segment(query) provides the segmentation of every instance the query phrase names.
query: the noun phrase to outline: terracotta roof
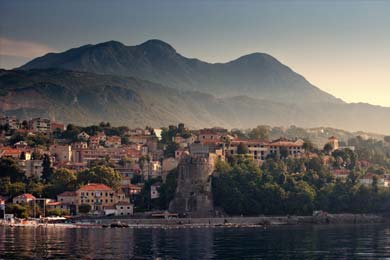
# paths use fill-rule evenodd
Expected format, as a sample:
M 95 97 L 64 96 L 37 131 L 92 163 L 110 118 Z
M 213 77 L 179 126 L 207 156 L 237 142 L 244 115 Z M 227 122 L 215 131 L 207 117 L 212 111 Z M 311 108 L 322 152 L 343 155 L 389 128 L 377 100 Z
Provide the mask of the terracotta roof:
M 18 198 L 33 199 L 35 199 L 35 196 L 31 195 L 33 194 L 26 193 L 18 196 L 15 197 Z
M 261 144 L 266 145 L 270 143 L 267 141 L 262 140 L 258 139 L 244 139 L 236 138 L 230 142 L 233 144 L 234 143 L 243 143 L 248 144 L 246 143 L 257 144 Z
M 66 191 L 62 193 L 57 195 L 57 196 L 70 197 L 75 197 L 77 195 L 76 192 L 70 191 Z
M 50 206 L 54 206 L 61 205 L 61 202 L 49 202 L 45 205 Z
M 21 153 L 21 150 L 20 149 L 8 148 L 3 148 L 2 151 L 3 156 L 8 155 L 17 155 Z
M 78 191 L 114 191 L 111 188 L 106 185 L 102 184 L 101 184 L 92 183 L 85 185 L 79 188 Z

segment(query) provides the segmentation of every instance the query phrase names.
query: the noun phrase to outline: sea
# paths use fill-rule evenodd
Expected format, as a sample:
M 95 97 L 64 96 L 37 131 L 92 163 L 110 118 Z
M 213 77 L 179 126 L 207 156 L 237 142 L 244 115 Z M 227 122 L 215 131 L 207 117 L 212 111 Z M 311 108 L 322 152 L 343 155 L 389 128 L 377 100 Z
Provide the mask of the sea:
M 368 224 L 366 225 L 325 225 L 256 227 L 228 228 L 224 227 L 204 228 L 92 228 L 29 227 L 0 227 L 0 259 L 116 259 L 261 259 L 390 259 L 390 226 L 383 224 Z

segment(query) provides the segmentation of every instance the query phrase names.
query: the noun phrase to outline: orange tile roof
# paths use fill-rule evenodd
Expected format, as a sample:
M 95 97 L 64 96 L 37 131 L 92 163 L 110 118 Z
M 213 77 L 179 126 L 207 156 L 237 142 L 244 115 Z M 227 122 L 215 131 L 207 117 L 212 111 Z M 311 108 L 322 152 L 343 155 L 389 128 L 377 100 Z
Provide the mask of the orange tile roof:
M 17 197 L 28 199 L 36 199 L 35 196 L 31 195 L 33 194 L 26 193 L 18 196 Z
M 58 196 L 69 197 L 73 197 L 77 195 L 76 192 L 70 191 L 66 191 L 64 192 L 63 192 L 57 195 Z
M 79 188 L 78 191 L 114 191 L 109 187 L 107 185 L 94 183 L 90 183 L 90 184 L 85 185 Z
M 6 147 L 7 148 L 3 148 L 2 151 L 3 156 L 8 155 L 16 155 L 21 153 L 21 150 L 19 149 L 10 148 Z

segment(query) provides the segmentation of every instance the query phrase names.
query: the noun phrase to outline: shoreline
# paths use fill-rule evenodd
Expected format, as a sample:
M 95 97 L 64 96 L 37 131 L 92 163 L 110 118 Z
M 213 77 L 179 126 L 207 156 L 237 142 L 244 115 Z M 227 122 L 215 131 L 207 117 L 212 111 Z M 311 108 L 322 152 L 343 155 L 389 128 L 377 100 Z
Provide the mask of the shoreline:
M 131 218 L 80 218 L 74 223 L 4 223 L 0 226 L 15 227 L 58 228 L 135 228 L 150 229 L 161 228 L 165 229 L 170 228 L 265 228 L 274 226 L 297 225 L 315 225 L 319 224 L 323 225 L 342 224 L 364 224 L 383 223 L 387 222 L 385 217 L 379 215 L 369 214 L 329 214 L 325 216 L 270 216 L 248 217 L 205 218 L 183 218 L 161 219 L 153 219 L 143 218 L 139 219 Z

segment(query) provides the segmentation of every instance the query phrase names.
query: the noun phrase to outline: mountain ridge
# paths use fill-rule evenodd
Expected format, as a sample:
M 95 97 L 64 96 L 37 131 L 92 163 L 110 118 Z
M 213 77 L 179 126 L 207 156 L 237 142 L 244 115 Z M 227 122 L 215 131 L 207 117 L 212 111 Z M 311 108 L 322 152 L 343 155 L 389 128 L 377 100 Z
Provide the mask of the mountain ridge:
M 178 53 L 169 43 L 154 39 L 134 46 L 128 46 L 116 41 L 110 41 L 93 45 L 86 45 L 63 52 L 45 55 L 32 60 L 17 69 L 34 69 L 59 68 L 71 70 L 91 72 L 98 74 L 111 74 L 121 76 L 131 76 L 160 83 L 167 86 L 182 90 L 196 90 L 222 97 L 244 95 L 291 103 L 302 102 L 318 102 L 343 103 L 343 101 L 325 92 L 311 84 L 302 76 L 296 73 L 290 68 L 268 54 L 258 53 L 247 54 L 226 63 L 210 63 L 192 58 L 187 58 Z

